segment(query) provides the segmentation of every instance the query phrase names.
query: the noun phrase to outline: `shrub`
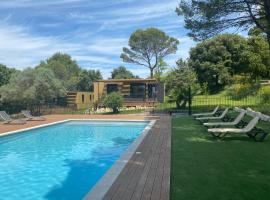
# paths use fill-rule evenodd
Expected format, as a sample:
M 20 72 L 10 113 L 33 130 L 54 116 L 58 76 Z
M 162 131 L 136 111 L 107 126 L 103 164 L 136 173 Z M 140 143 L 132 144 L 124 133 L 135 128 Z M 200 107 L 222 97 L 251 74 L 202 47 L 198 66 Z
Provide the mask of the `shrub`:
M 229 88 L 227 89 L 226 94 L 232 98 L 233 99 L 239 100 L 252 95 L 256 95 L 258 92 L 260 88 L 260 84 L 258 83 L 238 83 L 233 85 Z
M 122 95 L 118 92 L 113 92 L 111 93 L 105 97 L 104 102 L 104 106 L 112 109 L 113 111 L 113 113 L 118 113 L 119 109 L 122 105 L 124 100 L 123 99 Z
M 262 103 L 265 104 L 270 104 L 270 87 L 263 87 L 261 93 L 262 91 Z

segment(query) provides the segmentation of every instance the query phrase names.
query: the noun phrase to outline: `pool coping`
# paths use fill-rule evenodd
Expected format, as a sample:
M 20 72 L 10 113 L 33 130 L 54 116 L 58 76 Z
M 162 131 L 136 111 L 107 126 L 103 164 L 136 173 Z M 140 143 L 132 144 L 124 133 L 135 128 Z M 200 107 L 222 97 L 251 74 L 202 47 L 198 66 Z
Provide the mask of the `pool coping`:
M 148 133 L 156 122 L 156 120 L 126 120 L 129 121 L 149 121 L 149 123 L 145 128 L 144 130 L 139 136 L 133 143 L 129 145 L 128 149 L 124 151 L 124 152 L 120 157 L 110 168 L 101 178 L 89 192 L 85 195 L 84 200 L 102 200 L 105 195 L 115 181 L 122 171 L 133 155 L 135 153 L 139 153 L 141 152 L 136 152 L 137 149 Z
M 108 121 L 125 122 L 150 122 L 150 124 L 152 120 L 132 120 L 114 119 L 72 119 L 73 118 L 69 119 L 61 120 L 59 121 L 45 124 L 37 125 L 32 127 L 24 128 L 12 131 L 5 132 L 0 134 L 0 138 L 1 137 L 9 135 L 16 134 L 18 133 L 27 131 L 44 127 L 54 125 L 63 123 L 71 121 Z

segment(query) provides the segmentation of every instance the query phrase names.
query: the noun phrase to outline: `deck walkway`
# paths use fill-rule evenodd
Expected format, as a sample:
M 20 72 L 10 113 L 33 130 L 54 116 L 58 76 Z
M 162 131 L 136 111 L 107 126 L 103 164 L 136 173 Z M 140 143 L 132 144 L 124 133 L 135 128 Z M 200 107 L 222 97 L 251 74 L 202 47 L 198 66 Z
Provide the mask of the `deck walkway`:
M 147 199 L 156 200 L 169 200 L 170 186 L 170 173 L 171 151 L 171 120 L 169 116 L 160 116 L 160 118 L 149 132 L 132 157 L 104 197 L 104 200 L 149 200 Z

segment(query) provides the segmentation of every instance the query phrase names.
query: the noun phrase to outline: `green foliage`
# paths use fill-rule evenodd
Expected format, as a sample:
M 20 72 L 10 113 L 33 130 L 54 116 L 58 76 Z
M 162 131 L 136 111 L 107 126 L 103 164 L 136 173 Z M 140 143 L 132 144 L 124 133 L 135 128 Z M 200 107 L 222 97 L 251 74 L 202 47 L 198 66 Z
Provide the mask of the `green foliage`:
M 10 78 L 12 74 L 12 73 L 16 72 L 16 70 L 11 68 L 9 68 L 4 65 L 0 64 L 0 87 L 4 85 L 8 84 Z
M 43 102 L 53 102 L 56 98 L 66 96 L 66 91 L 59 80 L 55 76 L 51 70 L 42 68 L 34 69 L 29 68 L 19 72 L 12 74 L 11 78 L 9 83 L 0 88 L 0 92 L 2 96 L 2 102 L 24 104 L 33 104 Z
M 114 114 L 118 112 L 120 107 L 123 105 L 123 100 L 124 102 L 123 96 L 118 92 L 113 92 L 109 94 L 105 97 L 103 104 L 104 102 L 104 106 L 112 109 Z
M 111 73 L 111 78 L 114 79 L 127 79 L 136 78 L 138 77 L 134 76 L 132 72 L 128 70 L 123 66 L 119 66 L 118 68 L 113 69 L 113 71 Z
M 40 63 L 40 65 L 36 67 L 39 68 L 46 68 L 52 70 L 55 75 L 55 77 L 62 81 L 67 90 L 72 91 L 77 89 L 78 79 L 79 74 L 80 72 L 80 68 L 76 62 L 77 61 L 72 60 L 72 59 L 68 54 L 56 53 L 44 62 L 44 61 Z
M 189 89 L 191 89 L 191 95 L 195 95 L 193 94 L 197 92 L 198 87 L 196 83 L 197 79 L 197 77 L 193 69 L 189 67 L 187 63 L 183 60 L 179 60 L 178 62 L 177 60 L 177 67 L 171 71 L 168 75 L 166 79 L 166 86 L 169 93 L 170 98 L 171 97 L 170 101 L 175 101 L 178 109 L 180 106 L 185 107 L 189 99 Z
M 183 15 L 185 19 L 185 27 L 190 30 L 189 35 L 190 36 L 197 40 L 203 40 L 214 36 L 222 32 L 227 29 L 234 28 L 245 30 L 251 27 L 255 26 L 267 35 L 269 46 L 270 44 L 270 8 L 268 0 L 261 0 L 257 1 L 253 0 L 249 1 L 245 0 L 206 0 L 192 1 L 182 0 L 176 10 L 179 15 Z
M 247 47 L 246 40 L 242 37 L 237 35 L 225 34 L 226 35 L 221 35 L 198 44 L 196 47 L 191 49 L 190 54 L 190 60 L 189 65 L 195 70 L 198 75 L 198 79 L 200 84 L 207 83 L 209 90 L 211 93 L 219 91 L 227 84 L 230 82 L 231 76 L 233 74 L 242 72 L 243 68 L 241 64 L 241 54 Z
M 249 73 L 252 77 L 256 78 L 261 77 L 266 78 L 270 78 L 270 53 L 269 46 L 267 42 L 265 37 L 258 35 L 259 36 L 252 35 L 247 39 L 247 43 L 248 47 L 244 50 L 246 51 L 242 52 L 241 57 L 240 56 L 242 66 L 245 66 L 245 73 Z
M 260 88 L 260 83 L 254 83 L 250 82 L 252 83 L 240 83 L 234 84 L 231 86 L 226 90 L 226 94 L 232 98 L 232 99 L 239 100 L 248 97 L 248 96 L 257 95 L 258 92 Z
M 167 69 L 168 68 L 168 64 L 162 59 L 161 59 L 158 64 L 157 68 L 155 70 L 154 74 L 154 78 L 159 81 L 162 81 L 165 77 L 164 78 L 164 73 Z
M 151 79 L 154 74 L 154 70 L 157 68 L 160 61 L 161 60 L 168 55 L 176 53 L 179 42 L 178 40 L 174 38 L 169 36 L 164 32 L 158 29 L 154 28 L 150 28 L 145 30 L 140 29 L 136 31 L 130 36 L 129 43 L 129 48 L 124 47 L 123 52 L 120 57 L 122 58 L 124 62 L 132 63 L 144 66 L 150 69 L 150 73 Z
M 101 75 L 100 71 L 90 70 L 81 70 L 78 77 L 77 90 L 80 91 L 93 91 L 93 82 L 94 82 L 98 80 L 102 79 L 102 75 Z
M 270 86 L 266 86 L 268 87 L 263 87 L 261 91 L 262 95 L 262 102 L 263 104 L 267 104 L 270 105 Z
M 191 49 L 190 54 L 190 66 L 195 70 L 198 75 L 198 80 L 201 85 L 207 82 L 210 93 L 218 92 L 231 82 L 232 76 L 239 74 L 246 74 L 256 79 L 261 77 L 266 78 L 270 77 L 270 53 L 268 45 L 264 36 L 259 35 L 257 36 L 252 35 L 247 39 L 238 35 L 224 34 L 205 41 L 199 44 L 194 48 Z

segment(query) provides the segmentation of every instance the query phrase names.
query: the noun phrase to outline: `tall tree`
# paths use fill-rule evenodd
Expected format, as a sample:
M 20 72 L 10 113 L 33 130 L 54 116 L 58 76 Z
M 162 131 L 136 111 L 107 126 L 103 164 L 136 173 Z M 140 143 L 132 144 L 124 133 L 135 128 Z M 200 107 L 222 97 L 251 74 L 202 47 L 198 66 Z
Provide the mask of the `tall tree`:
M 118 68 L 113 69 L 113 71 L 111 73 L 111 78 L 114 79 L 127 79 L 136 78 L 135 74 L 134 76 L 132 72 L 128 70 L 123 66 L 119 66 Z
M 54 55 L 49 58 L 45 61 L 42 61 L 39 66 L 36 67 L 38 68 L 43 67 L 52 70 L 54 73 L 56 78 L 57 78 L 63 82 L 65 87 L 69 90 L 76 90 L 78 82 L 78 77 L 81 69 L 78 65 L 75 60 L 72 60 L 71 56 L 67 54 L 57 53 L 54 54 Z
M 165 80 L 166 80 L 166 84 L 169 95 L 171 101 L 175 101 L 176 103 L 176 108 L 185 107 L 189 99 L 189 90 L 191 87 L 192 94 L 196 93 L 197 83 L 196 85 L 197 80 L 197 76 L 193 69 L 189 67 L 187 62 L 180 59 L 180 60 L 177 61 L 177 67 L 171 70 L 167 76 Z
M 250 28 L 255 26 L 263 31 L 267 36 L 269 46 L 270 44 L 270 0 L 194 0 L 190 1 L 186 0 L 181 0 L 180 4 L 176 9 L 177 14 L 185 16 L 185 27 L 192 31 L 188 34 L 192 37 L 197 40 L 203 40 L 222 32 L 227 29 L 234 27 L 238 29 L 246 30 Z
M 195 47 L 191 49 L 190 54 L 190 59 L 189 64 L 195 71 L 198 75 L 198 80 L 201 85 L 207 83 L 208 86 L 211 93 L 216 92 L 223 88 L 227 84 L 231 78 L 233 74 L 241 73 L 247 69 L 244 68 L 248 66 L 246 66 L 241 64 L 241 55 L 247 48 L 247 44 L 246 39 L 242 37 L 237 35 L 227 34 L 223 34 L 225 35 L 220 35 L 211 39 L 206 40 L 199 44 Z
M 123 48 L 123 52 L 120 57 L 122 58 L 124 62 L 133 63 L 147 67 L 150 71 L 151 78 L 153 77 L 154 71 L 158 65 L 160 60 L 161 60 L 168 55 L 176 53 L 179 42 L 178 40 L 174 38 L 169 36 L 164 32 L 158 29 L 154 28 L 148 28 L 150 29 L 142 30 L 140 29 L 136 31 L 130 36 L 129 43 L 129 48 L 125 47 Z
M 93 83 L 98 80 L 102 79 L 102 76 L 99 70 L 95 71 L 96 70 L 81 70 L 81 72 L 79 74 L 77 88 L 77 90 L 82 91 L 93 91 Z
M 12 73 L 16 72 L 16 70 L 12 68 L 9 68 L 4 65 L 0 64 L 0 87 L 6 84 L 8 84 L 10 78 L 12 74 Z

